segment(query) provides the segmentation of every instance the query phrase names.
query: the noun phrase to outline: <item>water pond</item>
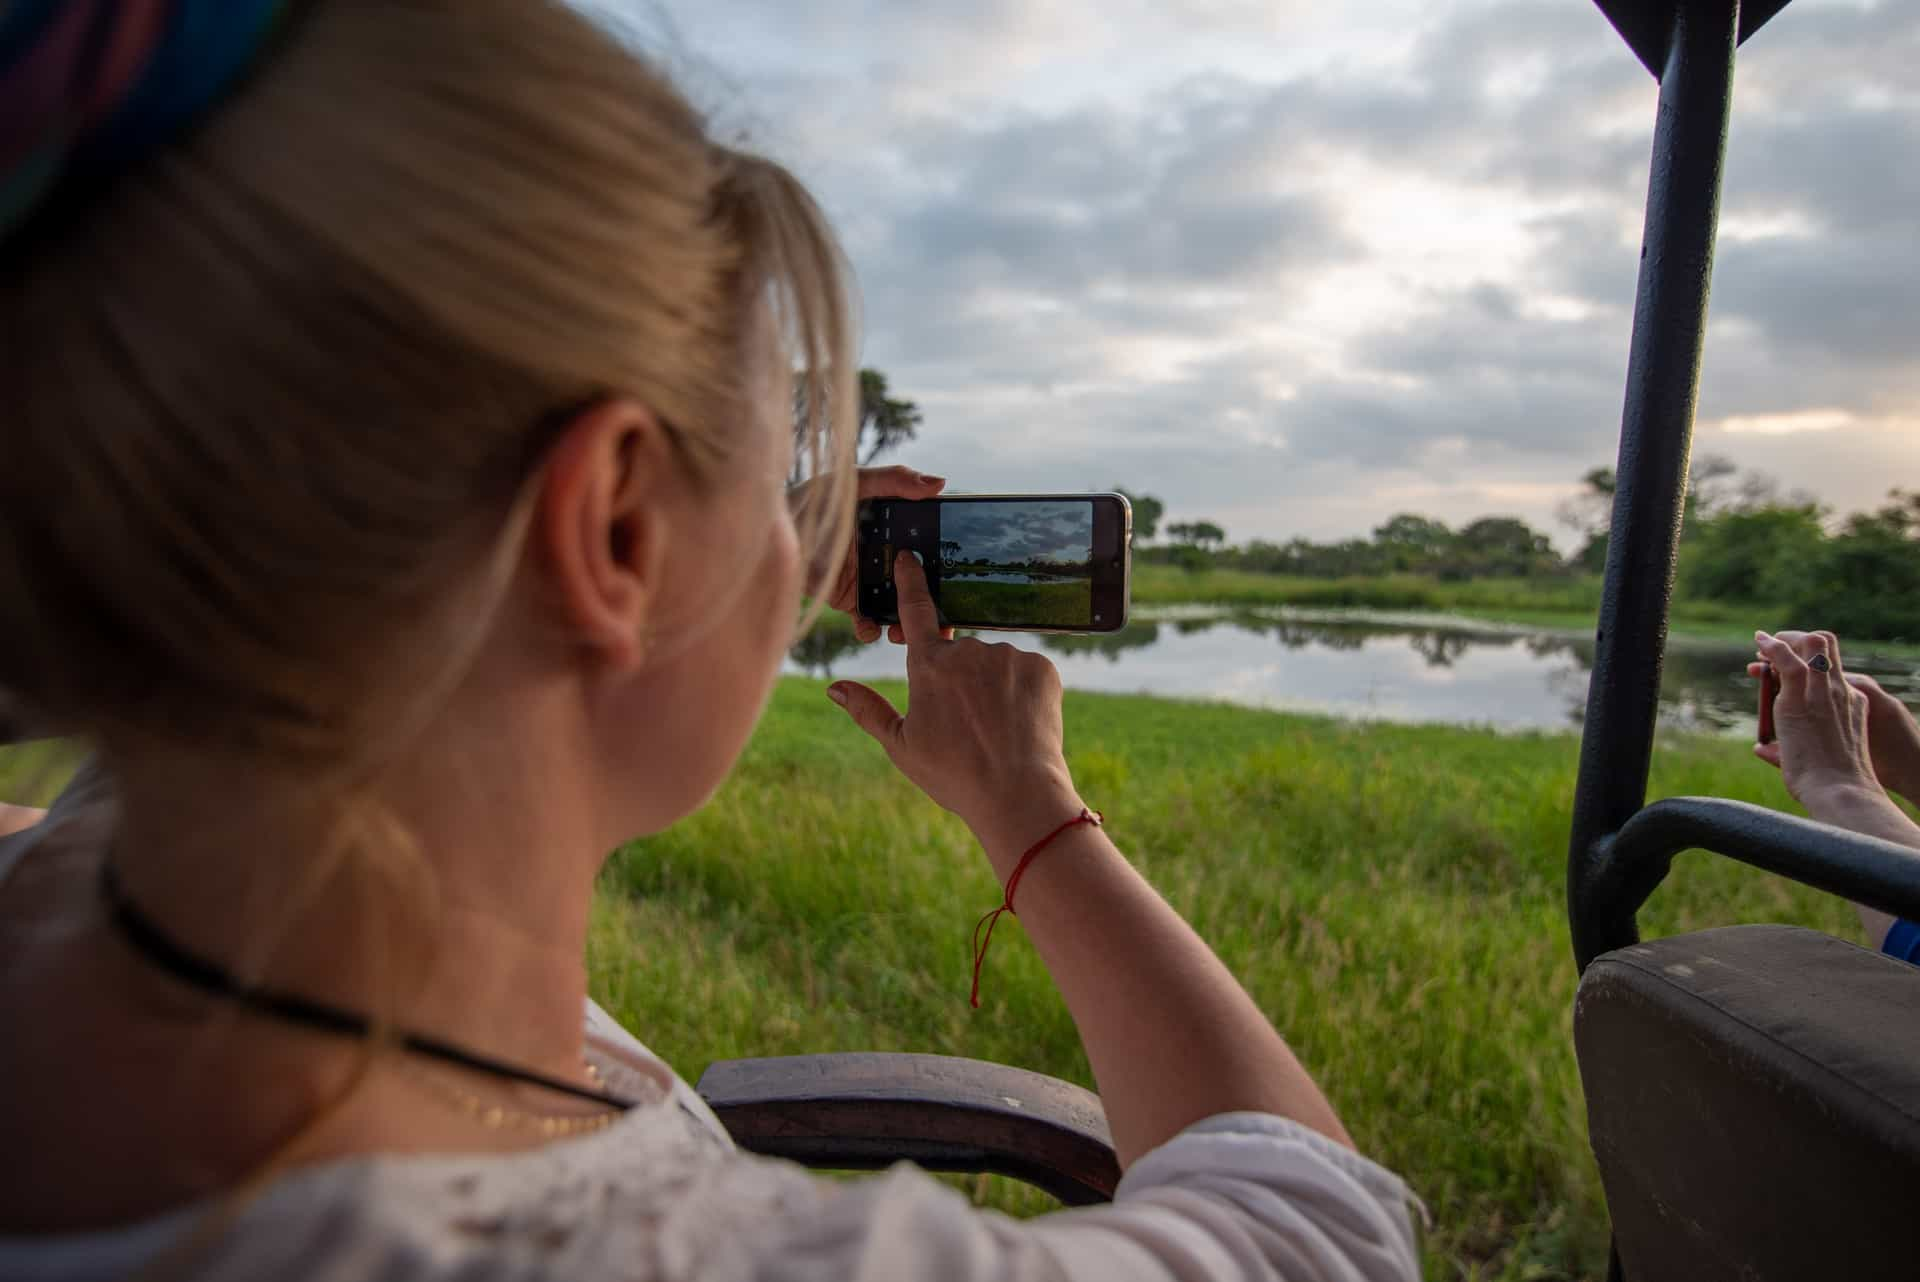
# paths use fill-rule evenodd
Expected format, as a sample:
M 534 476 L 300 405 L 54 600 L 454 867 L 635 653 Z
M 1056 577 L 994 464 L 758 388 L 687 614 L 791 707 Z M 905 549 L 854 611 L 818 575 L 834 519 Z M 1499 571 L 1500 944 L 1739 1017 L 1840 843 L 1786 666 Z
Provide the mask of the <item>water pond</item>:
M 1480 725 L 1509 730 L 1575 728 L 1581 722 L 1593 657 L 1593 640 L 1585 635 L 1500 628 L 1443 618 L 1272 610 L 1225 613 L 1194 611 L 1137 619 L 1119 633 L 1100 636 L 984 634 L 1050 655 L 1070 688 L 1220 700 L 1261 707 L 1409 723 L 1434 722 Z M 1662 678 L 1662 728 L 1752 735 L 1756 690 L 1744 671 L 1750 650 L 1678 640 L 1669 649 Z M 904 677 L 904 650 L 885 641 L 861 648 L 847 636 L 822 632 L 802 640 L 789 658 L 788 671 L 832 678 Z M 1920 661 L 1863 651 L 1848 651 L 1848 667 L 1871 673 L 1915 708 L 1920 708 Z

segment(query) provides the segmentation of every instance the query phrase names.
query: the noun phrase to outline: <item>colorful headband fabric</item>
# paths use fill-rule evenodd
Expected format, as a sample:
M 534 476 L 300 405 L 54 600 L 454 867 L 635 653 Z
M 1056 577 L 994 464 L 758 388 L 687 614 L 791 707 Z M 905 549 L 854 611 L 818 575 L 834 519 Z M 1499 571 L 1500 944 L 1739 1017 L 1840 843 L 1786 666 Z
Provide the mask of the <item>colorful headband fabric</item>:
M 207 109 L 251 65 L 289 4 L 287 0 L 0 0 L 0 240 L 22 223 L 67 177 L 110 174 L 170 137 Z

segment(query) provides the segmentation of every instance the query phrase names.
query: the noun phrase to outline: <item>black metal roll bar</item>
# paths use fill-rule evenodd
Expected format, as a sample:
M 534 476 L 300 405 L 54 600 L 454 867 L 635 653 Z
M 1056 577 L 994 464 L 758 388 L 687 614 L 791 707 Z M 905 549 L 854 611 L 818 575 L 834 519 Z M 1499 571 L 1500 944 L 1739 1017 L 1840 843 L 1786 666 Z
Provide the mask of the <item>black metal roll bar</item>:
M 1634 320 L 1617 462 L 1617 479 L 1573 809 L 1567 875 L 1569 919 L 1576 962 L 1582 970 L 1600 953 L 1638 940 L 1634 915 L 1666 874 L 1673 855 L 1693 846 L 1710 849 L 1899 915 L 1920 917 L 1920 866 L 1898 846 L 1752 806 L 1706 799 L 1674 800 L 1644 808 L 1685 495 L 1737 44 L 1786 5 L 1777 0 L 1598 0 L 1601 8 L 1660 83 Z
M 1920 919 L 1920 860 L 1911 848 L 1743 802 L 1711 798 L 1687 797 L 1659 801 L 1640 810 L 1615 833 L 1601 838 L 1570 874 L 1569 898 L 1576 963 L 1582 972 L 1599 954 L 1639 942 L 1635 914 L 1664 879 L 1675 855 L 1694 848 L 1716 853 L 1898 916 Z
M 1625 35 L 1647 30 L 1653 8 L 1668 12 L 1666 55 L 1656 68 L 1660 89 L 1610 530 L 1575 794 L 1568 869 L 1569 909 L 1576 939 L 1599 934 L 1579 919 L 1586 906 L 1578 891 L 1599 880 L 1592 866 L 1645 801 L 1681 524 L 1708 297 L 1738 21 L 1738 0 L 1679 1 L 1656 6 L 1601 4 Z

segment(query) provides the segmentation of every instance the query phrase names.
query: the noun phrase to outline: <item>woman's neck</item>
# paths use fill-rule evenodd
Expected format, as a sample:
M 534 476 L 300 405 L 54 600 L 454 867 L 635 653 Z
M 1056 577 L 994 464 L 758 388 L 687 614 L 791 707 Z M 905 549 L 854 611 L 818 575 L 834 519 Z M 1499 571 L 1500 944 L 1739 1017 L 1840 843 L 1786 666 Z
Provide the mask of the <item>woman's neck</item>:
M 190 762 L 119 772 L 120 833 L 110 854 L 128 898 L 182 948 L 259 983 L 376 1017 L 533 1069 L 570 1075 L 579 1069 L 586 977 L 583 959 L 593 877 L 605 850 L 586 772 L 569 771 L 565 752 L 524 715 L 516 726 L 464 727 L 464 744 L 553 744 L 553 751 L 521 750 L 505 761 L 499 750 L 423 749 L 386 774 L 376 791 L 340 804 L 317 801 L 311 781 L 232 772 L 224 781 L 195 776 Z
M 579 734 L 552 734 L 555 722 L 529 716 L 445 743 L 521 744 L 522 759 L 485 761 L 452 748 L 422 753 L 386 778 L 364 813 L 386 816 L 407 843 L 384 841 L 330 863 L 328 813 L 311 786 L 242 767 L 220 770 L 179 758 L 103 771 L 91 802 L 70 788 L 34 847 L 0 890 L 0 1026 L 36 1032 L 0 1045 L 0 1077 L 20 1087 L 0 1099 L 0 1131 L 43 1158 L 30 1181 L 0 1181 L 0 1233 L 77 1232 L 126 1222 L 217 1194 L 266 1171 L 365 1152 L 507 1152 L 542 1142 L 529 1130 L 485 1128 L 417 1080 L 422 1071 L 507 1108 L 573 1116 L 593 1106 L 438 1065 L 365 1058 L 360 1042 L 242 1013 L 197 993 L 136 952 L 109 924 L 99 894 L 99 858 L 112 858 L 126 896 L 182 948 L 262 984 L 374 1015 L 500 1060 L 583 1085 L 584 941 L 593 875 L 616 822 L 600 823 L 593 759 Z

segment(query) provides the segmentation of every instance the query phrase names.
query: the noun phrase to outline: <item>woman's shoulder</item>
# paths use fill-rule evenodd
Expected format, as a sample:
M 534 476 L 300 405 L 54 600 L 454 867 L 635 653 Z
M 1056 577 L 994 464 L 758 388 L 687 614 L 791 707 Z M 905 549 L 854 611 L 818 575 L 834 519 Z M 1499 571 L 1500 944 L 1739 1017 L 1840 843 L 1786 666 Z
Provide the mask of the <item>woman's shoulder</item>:
M 510 1278 L 621 1279 L 625 1282 L 675 1282 L 716 1276 L 703 1261 L 721 1257 L 751 1224 L 792 1217 L 820 1195 L 804 1172 L 746 1157 L 672 1095 L 641 1105 L 605 1131 L 514 1155 L 369 1157 L 332 1162 L 282 1177 L 249 1199 L 216 1200 L 125 1228 L 60 1238 L 0 1239 L 0 1275 L 25 1282 L 97 1282 L 132 1275 L 181 1251 L 187 1264 L 180 1275 L 202 1282 L 238 1282 L 265 1277 L 314 1282 L 378 1279 L 478 1282 Z
M 824 1180 L 790 1164 L 741 1153 L 681 1102 L 667 1095 L 640 1107 L 605 1132 L 506 1157 L 371 1158 L 339 1163 L 283 1179 L 240 1209 L 180 1275 L 208 1282 L 274 1277 L 293 1282 L 503 1282 L 507 1279 L 565 1279 L 576 1282 L 815 1282 L 856 1276 L 986 1282 L 1161 1282 L 1188 1275 L 1233 1280 L 1275 1276 L 1405 1282 L 1419 1270 L 1403 1183 L 1365 1159 L 1281 1119 L 1239 1114 L 1202 1123 L 1135 1163 L 1112 1206 L 1068 1211 L 1023 1222 L 974 1207 L 957 1190 L 908 1165 L 857 1182 Z M 29 1245 L 0 1239 L 0 1275 L 23 1282 L 107 1282 L 160 1262 L 215 1221 L 204 1211 L 124 1230 Z

